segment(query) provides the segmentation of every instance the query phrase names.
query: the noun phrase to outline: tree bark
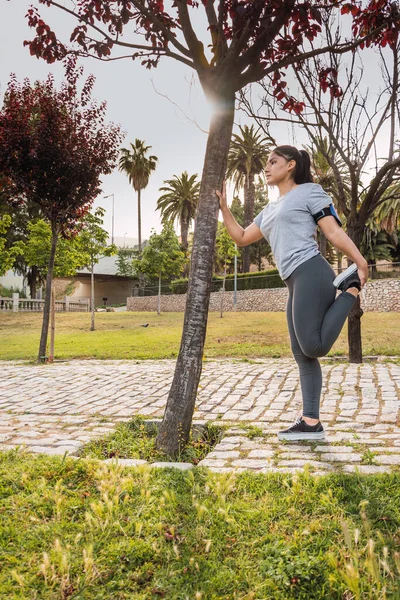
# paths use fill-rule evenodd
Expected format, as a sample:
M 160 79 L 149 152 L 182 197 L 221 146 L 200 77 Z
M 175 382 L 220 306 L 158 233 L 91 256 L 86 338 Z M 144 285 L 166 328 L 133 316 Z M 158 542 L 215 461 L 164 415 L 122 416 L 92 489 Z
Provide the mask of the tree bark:
M 342 260 L 343 254 L 339 251 L 337 249 L 337 262 L 338 274 L 342 268 Z
M 220 311 L 220 318 L 224 317 L 223 316 L 223 306 L 225 290 L 226 277 L 227 271 L 227 265 L 225 261 L 224 268 L 223 282 L 222 285 L 221 292 Z
M 138 241 L 139 259 L 141 256 L 142 247 L 141 244 L 141 191 L 139 188 L 138 193 Z
M 53 364 L 54 360 L 54 355 L 55 333 L 55 293 L 54 282 L 52 282 L 51 298 L 50 311 L 50 345 L 48 362 Z
M 94 331 L 95 329 L 95 304 L 94 283 L 94 265 L 92 262 L 91 267 L 91 324 L 90 331 Z
M 188 219 L 181 219 L 180 223 L 181 235 L 181 245 L 184 252 L 187 257 L 188 245 L 188 237 L 189 223 Z M 183 276 L 187 277 L 189 273 L 189 266 L 185 264 Z
M 182 218 L 180 222 L 181 236 L 181 245 L 184 251 L 187 252 L 188 246 L 188 235 L 189 223 L 187 219 Z
M 38 361 L 41 362 L 45 360 L 46 354 L 47 341 L 49 326 L 51 295 L 55 257 L 58 239 L 58 230 L 56 226 L 52 224 L 52 237 L 48 269 L 46 280 L 46 288 L 45 301 L 43 311 L 43 317 L 41 335 L 39 348 Z
M 29 273 L 28 278 L 29 285 L 30 289 L 30 293 L 31 299 L 36 299 L 37 287 L 37 268 L 36 266 L 32 266 Z
M 370 267 L 371 265 L 371 277 L 372 279 L 376 278 L 377 274 L 377 272 L 376 259 L 372 259 L 369 262 Z
M 255 190 L 254 178 L 254 174 L 250 173 L 246 180 L 244 190 L 244 229 L 248 226 L 253 222 L 254 216 Z M 243 272 L 250 272 L 250 245 L 243 247 Z
M 188 442 L 198 387 L 202 369 L 202 362 L 207 323 L 218 214 L 218 200 L 214 190 L 221 189 L 225 173 L 233 125 L 235 93 L 227 94 L 220 100 L 221 110 L 212 116 L 201 182 L 200 195 L 196 218 L 183 331 L 179 354 L 163 420 L 156 441 L 157 448 L 173 458 Z
M 362 363 L 362 350 L 361 327 L 361 318 L 363 314 L 360 303 L 360 297 L 358 297 L 349 314 L 348 321 L 348 335 L 349 357 L 349 363 Z M 361 244 L 363 229 L 358 222 L 358 216 L 356 216 L 356 222 L 353 224 L 348 221 L 347 230 L 347 234 L 359 249 Z M 352 263 L 348 260 L 349 265 Z
M 139 188 L 138 193 L 138 243 L 139 259 L 141 259 L 142 250 L 141 229 L 141 191 Z M 139 296 L 144 296 L 144 280 L 143 273 L 139 272 Z

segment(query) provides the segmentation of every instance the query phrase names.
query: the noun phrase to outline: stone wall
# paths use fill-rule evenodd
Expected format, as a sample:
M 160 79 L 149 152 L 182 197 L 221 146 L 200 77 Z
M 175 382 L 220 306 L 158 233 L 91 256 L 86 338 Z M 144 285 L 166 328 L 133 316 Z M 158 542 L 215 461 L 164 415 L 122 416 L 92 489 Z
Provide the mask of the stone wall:
M 400 311 L 400 280 L 394 279 L 368 281 L 361 293 L 361 305 L 364 311 L 374 311 L 379 312 Z M 253 290 L 243 290 L 237 292 L 237 311 L 255 311 L 270 312 L 285 311 L 288 294 L 287 287 L 280 288 Z M 157 311 L 158 297 L 128 297 L 127 302 L 127 311 Z M 184 312 L 187 294 L 161 296 L 161 312 Z M 221 292 L 215 292 L 210 295 L 210 311 L 219 311 L 221 304 Z M 234 292 L 225 292 L 223 306 L 225 312 L 233 311 Z
M 361 305 L 364 311 L 386 312 L 393 311 L 400 311 L 400 279 L 381 279 L 368 281 L 361 293 Z

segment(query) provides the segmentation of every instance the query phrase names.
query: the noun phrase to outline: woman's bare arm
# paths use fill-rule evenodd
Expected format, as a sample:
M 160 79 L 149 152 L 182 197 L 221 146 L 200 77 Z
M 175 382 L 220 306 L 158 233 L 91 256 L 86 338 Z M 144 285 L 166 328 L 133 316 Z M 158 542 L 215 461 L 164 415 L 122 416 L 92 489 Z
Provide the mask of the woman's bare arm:
M 217 190 L 215 191 L 219 199 L 220 207 L 222 213 L 225 226 L 229 234 L 235 243 L 240 247 L 248 245 L 263 238 L 260 228 L 254 223 L 250 225 L 245 229 L 238 224 L 227 206 L 226 193 L 226 185 L 224 180 L 222 189 L 222 193 Z
M 357 265 L 362 287 L 364 286 L 368 279 L 368 264 L 364 257 L 361 254 L 354 243 L 339 225 L 333 216 L 327 216 L 318 220 L 318 225 L 326 237 L 334 246 L 337 249 L 348 257 Z

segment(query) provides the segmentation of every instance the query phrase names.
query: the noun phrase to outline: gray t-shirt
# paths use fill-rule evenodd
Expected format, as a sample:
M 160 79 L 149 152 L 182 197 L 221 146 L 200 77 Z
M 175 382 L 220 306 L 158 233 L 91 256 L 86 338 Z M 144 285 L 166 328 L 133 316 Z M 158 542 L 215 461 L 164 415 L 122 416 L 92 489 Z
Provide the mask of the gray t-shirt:
M 317 241 L 316 231 L 317 225 L 312 215 L 317 213 L 324 208 L 332 204 L 332 199 L 326 193 L 319 184 L 311 183 L 305 183 L 299 185 L 291 190 L 278 201 L 268 204 L 256 217 L 254 221 L 260 229 L 263 235 L 269 243 L 280 275 L 282 279 L 287 279 L 299 265 L 320 253 Z

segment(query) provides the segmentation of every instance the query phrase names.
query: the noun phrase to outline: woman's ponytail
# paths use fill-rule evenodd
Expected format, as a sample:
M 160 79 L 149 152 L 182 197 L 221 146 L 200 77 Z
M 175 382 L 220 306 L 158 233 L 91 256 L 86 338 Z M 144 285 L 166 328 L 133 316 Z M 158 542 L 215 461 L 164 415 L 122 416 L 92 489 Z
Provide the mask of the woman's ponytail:
M 296 184 L 309 183 L 314 181 L 311 173 L 311 161 L 310 156 L 307 151 L 303 150 L 298 151 L 295 147 L 286 145 L 276 147 L 273 151 L 275 153 L 289 161 L 293 159 L 296 163 L 294 174 L 294 179 Z
M 301 156 L 301 165 L 297 165 L 296 164 L 295 182 L 299 184 L 313 182 L 313 178 L 311 172 L 311 163 L 310 156 L 306 150 L 300 150 L 299 153 Z M 297 168 L 300 166 L 300 169 Z

